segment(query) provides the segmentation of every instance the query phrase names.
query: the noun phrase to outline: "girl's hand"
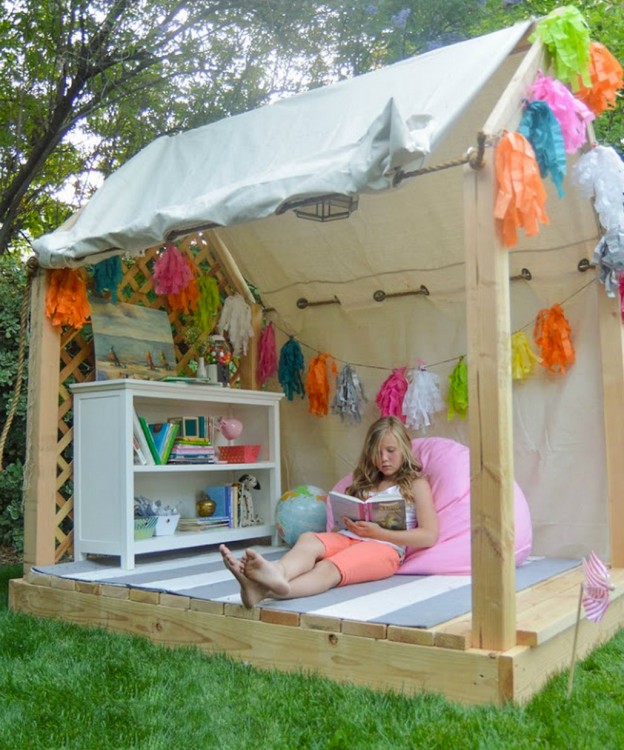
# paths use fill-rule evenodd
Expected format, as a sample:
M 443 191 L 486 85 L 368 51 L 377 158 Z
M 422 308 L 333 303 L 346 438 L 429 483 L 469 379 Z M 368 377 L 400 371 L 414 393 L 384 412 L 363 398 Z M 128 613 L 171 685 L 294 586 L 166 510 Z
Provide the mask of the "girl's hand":
M 381 527 L 377 523 L 366 521 L 353 521 L 347 518 L 342 518 L 345 525 L 350 532 L 354 533 L 363 538 L 367 538 L 374 539 L 379 538 L 379 532 L 381 531 Z

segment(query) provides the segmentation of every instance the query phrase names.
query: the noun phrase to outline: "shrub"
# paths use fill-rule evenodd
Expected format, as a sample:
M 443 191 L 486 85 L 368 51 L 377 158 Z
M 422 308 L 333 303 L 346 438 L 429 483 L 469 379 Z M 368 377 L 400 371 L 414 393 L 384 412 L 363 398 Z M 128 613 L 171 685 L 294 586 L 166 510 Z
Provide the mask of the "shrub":
M 17 374 L 21 308 L 26 286 L 26 273 L 24 263 L 19 256 L 11 254 L 0 255 L 0 332 L 0 425 L 4 427 L 13 398 Z M 21 551 L 23 547 L 23 499 L 22 488 L 26 441 L 27 379 L 27 368 L 24 368 L 22 388 L 15 415 L 4 448 L 3 469 L 0 473 L 0 544 L 12 545 Z

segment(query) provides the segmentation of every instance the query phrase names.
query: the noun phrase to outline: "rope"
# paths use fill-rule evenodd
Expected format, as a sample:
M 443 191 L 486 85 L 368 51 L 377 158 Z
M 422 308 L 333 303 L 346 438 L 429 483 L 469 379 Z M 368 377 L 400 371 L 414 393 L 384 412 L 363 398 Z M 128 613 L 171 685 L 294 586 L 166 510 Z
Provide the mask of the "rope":
M 28 316 L 30 305 L 30 292 L 33 278 L 38 267 L 38 260 L 33 256 L 28 259 L 26 266 L 26 285 L 22 302 L 20 318 L 20 338 L 18 348 L 18 356 L 16 378 L 13 395 L 10 407 L 7 413 L 7 418 L 2 430 L 0 437 L 0 472 L 3 468 L 4 450 L 10 427 L 17 410 L 22 384 L 25 361 L 25 356 Z
M 397 186 L 404 179 L 444 170 L 453 167 L 468 164 L 475 170 L 479 170 L 485 165 L 483 160 L 487 138 L 483 132 L 479 132 L 477 136 L 477 147 L 476 151 L 471 148 L 464 157 L 408 172 L 400 170 L 396 173 L 393 182 L 393 186 Z

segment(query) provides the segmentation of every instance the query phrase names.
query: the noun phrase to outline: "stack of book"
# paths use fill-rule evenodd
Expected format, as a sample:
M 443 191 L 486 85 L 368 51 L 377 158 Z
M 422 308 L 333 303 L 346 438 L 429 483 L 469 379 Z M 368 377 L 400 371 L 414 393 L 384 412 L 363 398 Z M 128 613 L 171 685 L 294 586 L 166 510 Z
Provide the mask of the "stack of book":
M 215 528 L 230 527 L 230 522 L 228 517 L 217 516 L 213 516 L 207 517 L 184 517 L 180 518 L 177 528 L 177 532 L 202 532 Z
M 177 464 L 208 463 L 216 463 L 216 451 L 210 440 L 199 438 L 179 438 L 174 441 L 173 446 L 168 459 L 168 463 Z

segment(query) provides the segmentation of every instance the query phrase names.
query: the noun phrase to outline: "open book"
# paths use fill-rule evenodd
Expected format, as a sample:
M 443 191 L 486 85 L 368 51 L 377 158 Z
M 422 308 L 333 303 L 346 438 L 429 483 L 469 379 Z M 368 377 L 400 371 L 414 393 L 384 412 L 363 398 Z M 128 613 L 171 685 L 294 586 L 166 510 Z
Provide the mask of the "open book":
M 328 496 L 334 521 L 334 530 L 346 529 L 342 518 L 346 517 L 355 521 L 360 520 L 371 521 L 377 523 L 385 528 L 395 530 L 406 530 L 406 518 L 405 499 L 400 495 L 380 495 L 364 501 L 348 495 L 331 491 Z

